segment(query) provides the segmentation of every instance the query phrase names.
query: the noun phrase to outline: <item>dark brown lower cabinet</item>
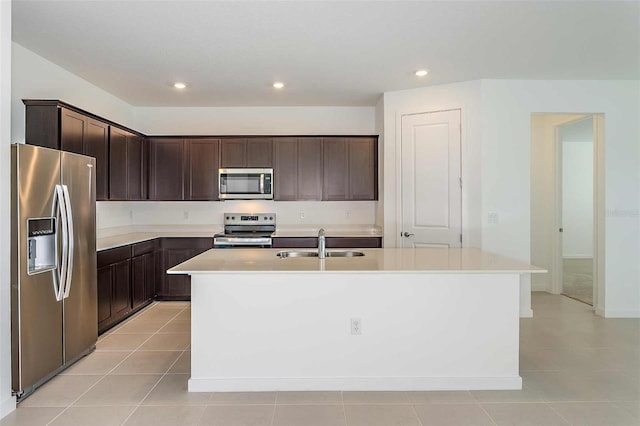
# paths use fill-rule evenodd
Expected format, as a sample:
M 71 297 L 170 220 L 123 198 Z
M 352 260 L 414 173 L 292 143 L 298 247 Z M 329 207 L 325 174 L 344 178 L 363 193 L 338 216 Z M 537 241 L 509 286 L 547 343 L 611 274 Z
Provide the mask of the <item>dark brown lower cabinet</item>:
M 213 247 L 213 238 L 162 238 L 160 243 L 161 249 L 161 271 L 158 283 L 156 299 L 161 300 L 190 300 L 191 296 L 191 283 L 190 276 L 186 275 L 170 275 L 166 273 L 166 270 L 195 256 Z
M 382 241 L 381 237 L 326 237 L 326 248 L 382 248 Z M 318 248 L 318 242 L 317 237 L 277 237 L 272 239 L 272 248 Z
M 107 329 L 128 315 L 131 311 L 131 271 L 130 246 L 125 246 L 99 252 L 97 257 L 98 310 L 98 330 L 101 332 Z

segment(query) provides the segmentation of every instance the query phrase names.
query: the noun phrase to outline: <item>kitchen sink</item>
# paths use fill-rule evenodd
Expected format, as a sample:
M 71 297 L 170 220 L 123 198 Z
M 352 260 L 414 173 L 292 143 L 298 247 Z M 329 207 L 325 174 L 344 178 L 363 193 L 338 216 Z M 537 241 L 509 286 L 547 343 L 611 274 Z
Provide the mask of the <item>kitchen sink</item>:
M 327 251 L 326 254 L 327 257 L 357 257 L 364 256 L 364 252 L 352 251 Z
M 296 257 L 318 257 L 318 252 L 308 251 L 281 251 L 277 253 L 277 256 L 281 258 Z
M 318 257 L 318 251 L 281 251 L 277 253 L 277 256 L 281 258 L 296 257 Z M 357 257 L 364 256 L 364 252 L 352 251 L 326 251 L 326 257 Z

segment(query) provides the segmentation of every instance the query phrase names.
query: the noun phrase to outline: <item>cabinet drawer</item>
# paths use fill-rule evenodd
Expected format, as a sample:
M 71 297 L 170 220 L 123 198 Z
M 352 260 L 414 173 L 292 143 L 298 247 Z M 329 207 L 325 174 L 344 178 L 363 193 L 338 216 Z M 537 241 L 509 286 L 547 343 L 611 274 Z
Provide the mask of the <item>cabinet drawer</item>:
M 194 238 L 161 238 L 161 249 L 208 249 L 213 247 L 213 238 L 201 238 L 198 237 Z
M 153 240 L 137 243 L 132 246 L 132 257 L 138 256 L 155 251 L 156 241 L 154 238 Z
M 381 247 L 381 237 L 326 237 L 326 248 L 379 248 Z
M 313 237 L 277 237 L 272 239 L 272 248 L 318 248 L 318 242 L 317 238 Z
M 121 247 L 100 251 L 97 254 L 97 267 L 100 268 L 108 265 L 130 259 L 131 255 L 131 245 L 127 245 Z

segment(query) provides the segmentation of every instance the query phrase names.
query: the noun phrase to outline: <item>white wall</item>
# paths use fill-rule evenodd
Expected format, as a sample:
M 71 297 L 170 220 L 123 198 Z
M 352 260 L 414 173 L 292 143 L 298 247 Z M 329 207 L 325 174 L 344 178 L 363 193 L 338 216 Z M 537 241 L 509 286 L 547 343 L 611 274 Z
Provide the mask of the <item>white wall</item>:
M 284 134 L 295 135 L 371 135 L 375 134 L 373 107 L 194 107 L 190 108 L 162 107 L 136 107 L 134 111 L 136 125 L 135 129 L 149 135 L 280 135 Z
M 553 258 L 556 251 L 555 242 L 556 229 L 555 208 L 556 159 L 555 142 L 557 126 L 584 117 L 583 115 L 569 114 L 532 114 L 531 119 L 531 193 L 531 219 L 530 223 L 531 251 L 530 263 L 550 271 L 546 274 L 535 274 L 531 276 L 531 287 L 533 291 L 552 291 L 551 279 L 554 266 Z
M 591 258 L 593 254 L 593 202 L 594 198 L 593 187 L 593 119 L 588 119 L 560 126 L 560 139 L 562 143 L 562 190 L 563 258 Z
M 111 233 L 110 228 L 119 228 L 124 226 L 167 225 L 191 226 L 202 225 L 207 229 L 217 225 L 221 230 L 224 212 L 235 212 L 276 213 L 278 226 L 295 228 L 320 228 L 353 227 L 362 228 L 374 226 L 376 201 L 330 202 L 289 202 L 258 200 L 238 200 L 221 202 L 97 202 L 97 214 L 100 225 L 98 231 L 100 237 Z
M 11 111 L 11 1 L 0 1 L 0 225 L 1 229 L 0 248 L 0 419 L 15 409 L 15 401 L 11 394 L 11 363 L 10 308 L 10 252 L 11 248 L 10 235 L 10 206 L 11 202 L 10 173 Z
M 481 145 L 481 81 L 467 82 L 385 93 L 382 106 L 384 110 L 383 157 L 384 165 L 382 190 L 384 194 L 383 218 L 385 238 L 385 246 L 390 247 L 399 246 L 398 237 L 400 231 L 401 217 L 398 206 L 400 185 L 399 171 L 400 145 L 400 119 L 402 114 L 422 112 L 430 112 L 454 109 L 461 109 L 462 131 L 462 176 L 463 182 L 462 199 L 463 245 L 467 247 L 481 247 L 481 165 L 480 161 Z
M 639 180 L 629 178 L 637 175 L 640 162 L 639 143 L 639 81 L 552 81 L 482 80 L 482 110 L 486 112 L 482 118 L 482 212 L 496 211 L 500 213 L 500 225 L 487 226 L 485 218 L 482 235 L 483 249 L 526 261 L 530 258 L 530 179 L 529 168 L 530 162 L 531 114 L 536 112 L 581 113 L 605 113 L 605 177 L 606 187 L 605 288 L 599 287 L 597 312 L 609 317 L 640 316 L 640 275 L 637 249 L 640 231 L 639 210 Z
M 125 102 L 85 80 L 36 54 L 16 43 L 12 43 L 12 98 L 11 103 L 12 115 L 11 126 L 12 130 L 11 141 L 16 142 L 24 142 L 25 116 L 25 107 L 21 99 L 58 99 L 90 112 L 131 128 L 136 129 L 131 106 Z

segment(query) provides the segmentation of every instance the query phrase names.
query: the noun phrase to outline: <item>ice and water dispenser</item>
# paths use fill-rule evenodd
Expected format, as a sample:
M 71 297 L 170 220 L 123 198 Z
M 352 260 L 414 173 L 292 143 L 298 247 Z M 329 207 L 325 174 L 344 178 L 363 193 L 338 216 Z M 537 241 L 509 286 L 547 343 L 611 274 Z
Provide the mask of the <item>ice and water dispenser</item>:
M 57 236 L 55 223 L 56 217 L 48 217 L 46 218 L 35 218 L 27 219 L 27 250 L 28 274 L 33 274 L 50 270 L 55 269 L 57 265 Z

